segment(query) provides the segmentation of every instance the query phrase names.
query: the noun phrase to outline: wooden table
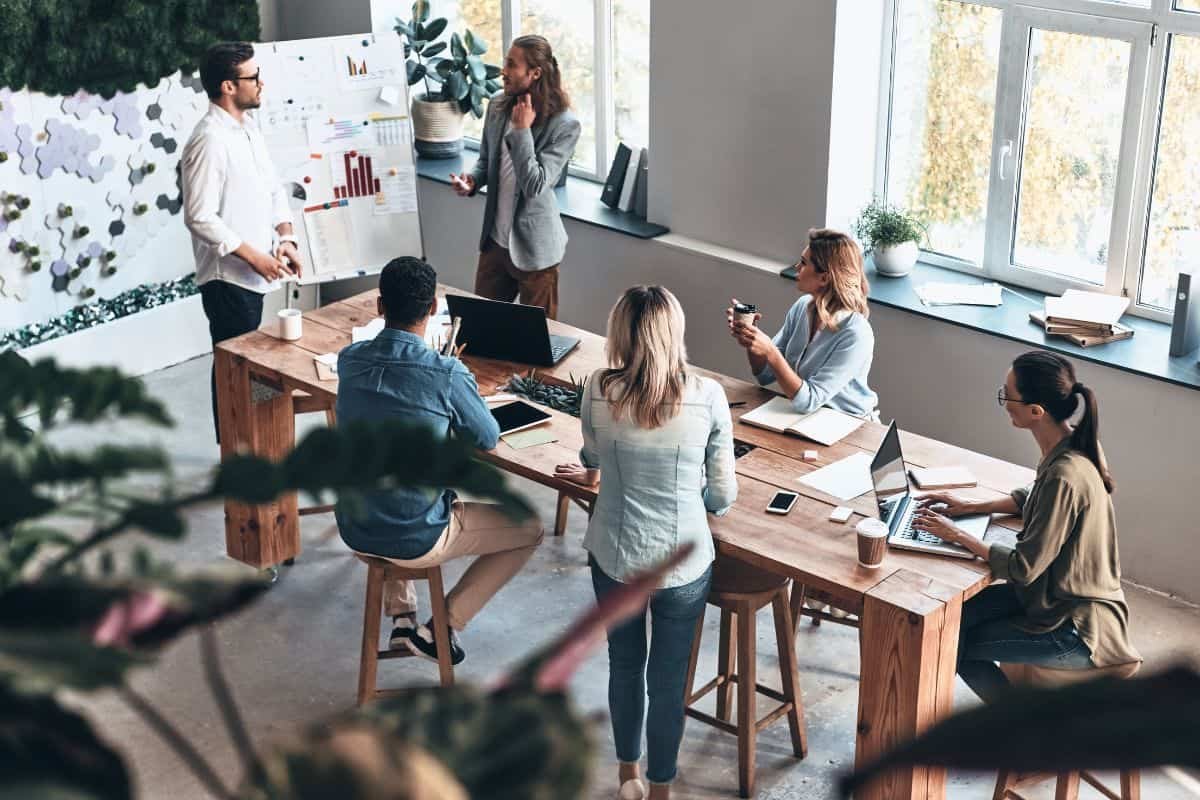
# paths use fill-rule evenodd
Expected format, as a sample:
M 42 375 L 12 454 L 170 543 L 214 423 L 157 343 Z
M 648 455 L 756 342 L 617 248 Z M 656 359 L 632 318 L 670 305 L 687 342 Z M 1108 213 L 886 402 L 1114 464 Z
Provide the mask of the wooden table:
M 950 711 L 962 603 L 990 582 L 983 563 L 891 550 L 880 569 L 866 569 L 857 564 L 854 521 L 842 525 L 827 520 L 835 500 L 796 481 L 799 475 L 860 451 L 874 452 L 887 429 L 870 422 L 834 446 L 826 447 L 740 423 L 738 418 L 771 396 L 751 382 L 698 370 L 723 384 L 730 401 L 746 402 L 734 410 L 736 439 L 756 447 L 737 461 L 739 498 L 727 516 L 709 519 L 719 550 L 830 594 L 841 608 L 860 614 L 861 661 L 856 758 L 860 763 L 920 731 Z M 351 342 L 351 330 L 376 318 L 376 292 L 371 291 L 305 314 L 304 337 L 289 343 L 257 331 L 219 344 L 214 351 L 223 457 L 245 449 L 273 459 L 283 457 L 294 445 L 293 389 L 331 399 L 336 396 L 337 381 L 318 381 L 312 356 L 337 351 Z M 226 503 L 226 539 L 228 556 L 258 567 L 272 566 L 300 553 L 296 498 L 293 494 L 261 507 Z M 497 466 L 585 501 L 595 500 L 594 491 L 553 477 L 555 464 L 577 460 L 582 440 L 578 419 L 552 411 L 557 442 L 518 451 L 504 444 L 482 456 Z M 908 463 L 927 467 L 962 464 L 979 477 L 978 497 L 994 497 L 1033 480 L 1032 470 L 910 433 L 900 434 Z M 895 771 L 859 796 L 865 798 L 943 798 L 945 793 L 945 769 L 913 768 Z M 548 379 L 583 378 L 604 364 L 603 338 L 552 320 L 551 332 L 580 337 L 581 345 L 555 367 L 537 371 Z M 463 358 L 476 377 L 482 395 L 490 394 L 513 374 L 529 372 L 526 365 L 470 357 Z M 786 516 L 768 515 L 764 510 L 777 488 L 787 488 L 806 497 Z M 849 504 L 860 514 L 872 512 L 870 494 Z M 810 448 L 819 451 L 818 462 L 806 463 L 801 454 Z M 1010 518 L 992 524 L 1019 528 Z

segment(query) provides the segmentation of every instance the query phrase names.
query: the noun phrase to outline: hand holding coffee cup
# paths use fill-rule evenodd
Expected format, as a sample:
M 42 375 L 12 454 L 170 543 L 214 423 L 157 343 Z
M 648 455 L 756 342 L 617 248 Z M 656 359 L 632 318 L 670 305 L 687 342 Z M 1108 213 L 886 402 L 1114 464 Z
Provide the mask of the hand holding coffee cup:
M 877 568 L 881 565 L 887 550 L 887 539 L 889 532 L 888 526 L 880 520 L 872 517 L 866 517 L 857 524 L 856 529 L 858 556 L 858 562 L 861 566 L 872 569 Z
M 735 302 L 733 309 L 735 323 L 739 323 L 748 327 L 753 327 L 759 316 L 757 306 L 751 303 Z

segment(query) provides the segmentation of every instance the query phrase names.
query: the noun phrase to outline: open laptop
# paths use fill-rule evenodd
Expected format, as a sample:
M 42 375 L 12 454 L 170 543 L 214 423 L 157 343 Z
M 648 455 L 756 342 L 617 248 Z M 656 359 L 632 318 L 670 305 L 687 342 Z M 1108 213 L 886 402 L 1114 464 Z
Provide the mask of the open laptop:
M 580 339 L 549 334 L 544 308 L 451 294 L 446 294 L 446 301 L 450 316 L 460 318 L 461 322 L 456 342 L 466 345 L 466 354 L 541 366 L 551 366 L 557 363 L 579 344 Z
M 907 468 L 903 459 L 897 426 L 893 420 L 870 466 L 880 518 L 889 526 L 889 546 L 968 559 L 975 557 L 972 553 L 961 546 L 945 542 L 933 535 L 912 529 L 913 514 L 917 509 L 916 499 L 912 494 Z M 982 541 L 990 522 L 990 515 L 982 514 L 954 518 L 955 525 Z

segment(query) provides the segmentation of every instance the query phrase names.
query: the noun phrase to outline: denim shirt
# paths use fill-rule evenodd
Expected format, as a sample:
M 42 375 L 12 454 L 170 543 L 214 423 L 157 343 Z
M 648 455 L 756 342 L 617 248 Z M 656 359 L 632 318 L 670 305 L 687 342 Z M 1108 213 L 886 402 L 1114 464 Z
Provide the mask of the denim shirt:
M 337 418 L 343 424 L 363 420 L 396 419 L 431 426 L 436 434 L 445 437 L 449 431 L 480 448 L 489 450 L 497 445 L 500 429 L 479 393 L 474 376 L 459 360 L 439 355 L 414 333 L 385 327 L 374 340 L 352 344 L 341 351 L 338 360 Z M 405 560 L 421 557 L 433 547 L 448 524 L 455 494 L 452 490 L 398 489 L 366 493 L 363 512 L 352 515 L 340 502 L 334 512 L 341 535 L 347 545 L 356 551 Z
M 723 388 L 710 378 L 689 376 L 680 413 L 657 429 L 640 428 L 630 419 L 616 419 L 599 386 L 600 369 L 589 379 L 580 408 L 584 443 L 580 456 L 585 466 L 602 470 L 599 493 L 583 544 L 603 572 L 620 583 L 664 560 L 682 544 L 695 543 L 695 551 L 663 579 L 663 588 L 683 586 L 704 575 L 716 555 L 705 511 L 723 514 L 737 497 L 731 415 Z
M 868 386 L 868 376 L 873 359 L 874 339 L 873 331 L 867 319 L 858 313 L 851 313 L 841 321 L 836 330 L 820 329 L 809 342 L 811 295 L 803 295 L 788 311 L 782 327 L 772 340 L 804 382 L 791 401 L 795 411 L 802 414 L 810 413 L 825 405 L 856 417 L 874 417 L 878 403 L 878 395 Z M 755 376 L 760 384 L 766 385 L 776 380 L 775 372 L 768 366 Z

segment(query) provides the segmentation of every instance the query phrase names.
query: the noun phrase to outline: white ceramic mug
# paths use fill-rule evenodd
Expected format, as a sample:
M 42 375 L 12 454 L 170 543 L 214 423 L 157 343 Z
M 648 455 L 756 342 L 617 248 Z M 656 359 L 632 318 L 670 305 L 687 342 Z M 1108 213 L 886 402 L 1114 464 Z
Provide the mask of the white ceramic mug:
M 289 309 L 285 308 L 278 311 L 279 325 L 279 337 L 284 340 L 293 341 L 298 340 L 302 335 L 302 311 L 298 309 Z

